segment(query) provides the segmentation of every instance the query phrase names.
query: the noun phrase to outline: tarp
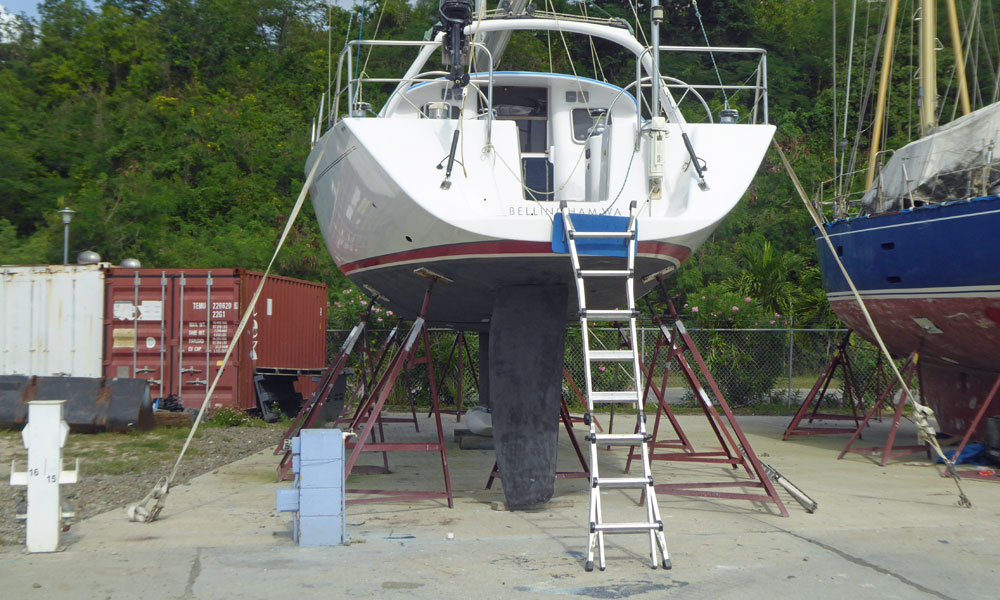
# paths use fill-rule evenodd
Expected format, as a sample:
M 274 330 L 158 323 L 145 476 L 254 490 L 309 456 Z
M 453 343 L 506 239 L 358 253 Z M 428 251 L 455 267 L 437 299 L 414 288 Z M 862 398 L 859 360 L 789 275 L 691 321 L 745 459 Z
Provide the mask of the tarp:
M 901 148 L 895 152 L 863 197 L 864 213 L 871 214 L 934 203 L 946 202 L 995 193 L 1000 186 L 1000 102 L 983 108 L 935 129 L 932 133 Z

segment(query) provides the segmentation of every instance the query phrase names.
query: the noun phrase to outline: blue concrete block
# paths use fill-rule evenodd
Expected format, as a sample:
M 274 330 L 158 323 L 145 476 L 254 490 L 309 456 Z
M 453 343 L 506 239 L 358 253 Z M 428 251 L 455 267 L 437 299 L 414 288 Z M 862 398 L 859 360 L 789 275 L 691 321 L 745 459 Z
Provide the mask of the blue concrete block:
M 321 488 L 317 489 L 299 488 L 299 512 L 301 517 L 314 516 L 337 516 L 343 514 L 343 496 L 340 489 L 332 488 Z
M 329 462 L 310 462 L 303 463 L 299 473 L 299 486 L 302 488 L 330 488 L 341 490 L 344 488 L 343 461 Z
M 285 488 L 276 490 L 276 510 L 279 512 L 293 512 L 299 510 L 299 489 L 295 488 Z
M 338 430 L 302 430 L 299 437 L 292 438 L 292 470 L 296 475 L 293 487 L 276 491 L 276 507 L 279 512 L 293 512 L 293 539 L 303 546 L 328 546 L 342 543 L 346 535 L 344 516 L 344 442 L 342 433 Z
M 300 431 L 301 442 L 299 454 L 305 459 L 310 460 L 338 459 L 343 460 L 344 448 L 341 431 L 336 429 L 312 429 Z
M 300 517 L 299 540 L 300 546 L 334 546 L 343 543 L 345 535 L 343 518 L 329 517 Z

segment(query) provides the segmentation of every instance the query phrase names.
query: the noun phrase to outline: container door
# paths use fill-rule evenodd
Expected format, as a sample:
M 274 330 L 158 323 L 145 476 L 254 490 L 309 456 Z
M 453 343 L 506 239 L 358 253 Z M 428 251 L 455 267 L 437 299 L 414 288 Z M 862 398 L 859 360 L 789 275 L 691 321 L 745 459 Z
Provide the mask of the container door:
M 56 266 L 0 267 L 0 375 L 19 375 L 100 377 L 103 325 L 103 304 L 104 272 L 99 265 L 77 266 Z
M 171 284 L 165 273 L 136 272 L 131 275 L 109 275 L 106 280 L 104 376 L 111 378 L 139 378 L 149 381 L 151 398 L 165 398 L 173 392 L 170 379 L 171 356 L 169 351 L 170 341 L 167 327 Z
M 175 306 L 177 306 L 175 326 L 178 342 L 176 373 L 180 398 L 186 408 L 199 408 L 221 364 L 239 321 L 238 280 L 231 276 L 212 276 L 211 271 L 203 275 L 181 273 L 175 285 Z M 229 363 L 213 393 L 210 407 L 237 406 L 238 353 L 234 351 Z

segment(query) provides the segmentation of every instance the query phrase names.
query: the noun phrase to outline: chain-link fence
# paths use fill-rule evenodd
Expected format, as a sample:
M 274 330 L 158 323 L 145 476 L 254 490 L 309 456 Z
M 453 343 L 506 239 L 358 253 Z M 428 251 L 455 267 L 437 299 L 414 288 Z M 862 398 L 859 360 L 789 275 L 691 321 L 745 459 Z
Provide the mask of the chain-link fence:
M 688 329 L 691 337 L 724 397 L 732 407 L 771 412 L 794 411 L 815 384 L 846 334 L 843 329 Z M 443 407 L 453 407 L 461 391 L 462 404 L 467 407 L 478 403 L 478 360 L 479 334 L 467 331 L 461 338 L 456 330 L 432 329 L 430 334 L 435 378 Z M 684 407 L 697 407 L 696 401 L 675 359 L 667 366 L 669 348 L 659 329 L 645 326 L 639 330 L 640 357 L 644 364 L 651 369 L 654 385 L 660 387 L 666 374 L 665 398 L 669 404 Z M 869 403 L 874 400 L 875 392 L 884 381 L 877 348 L 857 336 L 852 336 L 847 351 L 856 388 Z M 389 402 L 399 405 L 408 404 L 405 389 L 410 390 L 410 398 L 419 406 L 429 405 L 430 389 L 426 368 L 408 370 Z M 593 366 L 594 389 L 617 390 L 630 389 L 633 385 L 628 363 L 604 363 Z M 579 327 L 570 327 L 567 332 L 564 364 L 566 371 L 582 392 L 584 386 L 582 342 Z M 627 338 L 616 328 L 591 328 L 590 344 L 593 349 L 619 349 Z M 844 400 L 843 370 L 838 369 L 828 388 L 825 407 L 834 408 Z M 332 360 L 349 332 L 345 330 L 329 330 L 328 351 Z M 388 334 L 387 330 L 370 331 L 369 346 L 374 357 Z M 362 352 L 354 352 L 354 367 L 357 375 L 372 368 L 361 362 Z M 711 396 L 711 391 L 689 352 L 685 357 L 699 375 L 702 385 Z M 563 385 L 572 408 L 579 410 L 581 405 L 568 386 Z M 458 381 L 459 359 L 461 353 L 462 381 Z M 397 337 L 402 338 L 406 332 L 401 330 Z

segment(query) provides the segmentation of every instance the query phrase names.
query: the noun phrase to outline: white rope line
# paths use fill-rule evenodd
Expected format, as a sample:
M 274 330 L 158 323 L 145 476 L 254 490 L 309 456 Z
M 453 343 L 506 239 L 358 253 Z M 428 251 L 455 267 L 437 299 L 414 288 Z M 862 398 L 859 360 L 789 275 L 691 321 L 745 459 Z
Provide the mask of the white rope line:
M 389 2 L 389 0 L 383 0 L 375 31 L 371 39 L 377 39 L 381 23 L 384 15 L 385 9 Z M 367 66 L 372 52 L 375 46 L 369 46 L 364 65 L 361 70 L 361 77 L 367 76 Z
M 914 422 L 918 429 L 918 438 L 929 445 L 944 462 L 958 489 L 960 506 L 971 507 L 971 503 L 961 488 L 959 476 L 953 462 L 942 451 L 936 437 L 936 431 L 928 420 L 933 414 L 933 410 L 917 401 L 900 372 L 881 337 L 865 304 L 846 268 L 840 259 L 827 232 L 784 153 L 776 140 L 771 140 L 796 190 L 821 234 L 847 283 L 881 351 L 887 359 L 906 399 L 912 404 L 914 411 Z
M 143 504 L 155 496 L 159 502 L 156 510 L 147 512 L 148 516 L 144 520 L 148 522 L 154 520 L 158 515 L 170 484 L 175 478 L 182 460 L 199 425 L 202 421 L 216 387 L 245 328 L 253 314 L 255 306 L 262 292 L 278 254 L 283 246 L 300 212 L 310 186 L 321 163 L 331 137 L 327 136 L 304 183 L 270 261 L 240 322 L 230 342 L 220 366 L 208 390 L 194 422 L 174 465 L 163 487 L 162 495 L 155 495 L 156 488 L 139 505 Z

